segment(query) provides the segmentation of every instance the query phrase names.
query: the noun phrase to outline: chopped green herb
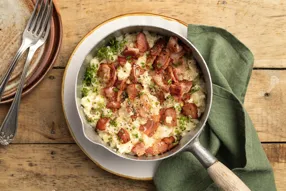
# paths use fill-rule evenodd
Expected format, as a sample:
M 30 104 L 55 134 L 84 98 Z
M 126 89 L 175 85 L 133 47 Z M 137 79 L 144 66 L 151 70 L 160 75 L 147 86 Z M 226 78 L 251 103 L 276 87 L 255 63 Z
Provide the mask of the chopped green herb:
M 137 133 L 132 135 L 135 136 L 133 137 L 138 138 L 138 134 Z
M 109 41 L 108 46 L 104 46 L 98 49 L 96 56 L 98 57 L 99 61 L 101 61 L 105 59 L 110 60 L 114 60 L 113 55 L 117 55 L 125 45 L 126 41 L 117 41 L 115 38 Z
M 87 99 L 88 102 L 90 102 L 90 99 Z
M 179 119 L 179 126 L 182 131 L 184 131 L 185 130 L 187 125 L 190 121 L 190 119 L 188 117 L 184 116 L 180 116 Z
M 96 72 L 96 67 L 93 65 L 91 65 L 87 67 L 84 77 L 83 82 L 85 85 L 90 86 L 93 81 L 94 83 L 94 75 Z
M 112 137 L 109 137 L 108 140 L 110 142 L 112 142 Z
M 126 58 L 129 62 L 132 58 L 132 56 L 127 56 Z
M 95 122 L 94 121 L 94 119 L 88 117 L 86 118 L 89 123 Z
M 174 97 L 170 95 L 169 96 L 168 94 L 167 99 L 174 100 Z
M 197 86 L 193 86 L 190 91 L 191 95 L 192 94 L 200 90 L 200 87 L 196 85 Z
M 139 97 L 140 97 L 145 93 L 141 91 L 140 93 L 139 91 Z
M 138 139 L 140 140 L 138 141 L 143 142 L 143 139 L 141 138 Z
M 109 124 L 115 127 L 117 127 L 117 124 L 115 119 L 111 120 L 110 119 Z
M 162 64 L 161 63 L 157 63 L 157 67 L 160 68 L 162 67 Z
M 170 79 L 166 82 L 169 84 L 172 84 L 172 79 Z
M 181 107 L 180 105 L 175 105 L 174 108 L 179 112 L 180 112 L 182 108 Z
M 82 97 L 86 97 L 88 95 L 89 89 L 85 87 L 83 87 L 82 90 Z
M 113 90 L 114 92 L 118 92 L 120 90 L 118 88 L 114 87 Z
M 141 65 L 144 69 L 146 67 L 146 63 L 142 62 L 141 61 Z

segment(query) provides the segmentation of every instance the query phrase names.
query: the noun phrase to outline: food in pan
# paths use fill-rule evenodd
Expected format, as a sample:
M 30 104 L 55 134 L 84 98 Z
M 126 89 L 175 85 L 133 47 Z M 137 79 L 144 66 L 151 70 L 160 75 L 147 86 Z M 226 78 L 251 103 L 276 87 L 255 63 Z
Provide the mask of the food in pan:
M 158 35 L 147 31 L 136 33 L 128 33 L 112 39 L 108 44 L 99 48 L 86 70 L 83 81 L 81 105 L 87 121 L 95 130 L 106 144 L 120 153 L 138 155 L 136 156 L 161 154 L 175 147 L 184 135 L 195 127 L 205 109 L 206 95 L 203 78 L 190 49 L 180 42 L 178 38 L 174 36 L 168 37 Z

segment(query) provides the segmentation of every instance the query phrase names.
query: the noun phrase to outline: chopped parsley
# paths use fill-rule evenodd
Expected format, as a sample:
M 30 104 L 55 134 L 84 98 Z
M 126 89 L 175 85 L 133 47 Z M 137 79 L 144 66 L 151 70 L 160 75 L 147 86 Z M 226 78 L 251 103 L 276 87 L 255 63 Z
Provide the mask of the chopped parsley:
M 117 123 L 115 119 L 111 120 L 110 119 L 109 124 L 115 127 L 117 127 Z
M 86 97 L 88 95 L 89 91 L 90 90 L 86 87 L 83 87 L 82 90 L 82 97 Z
M 92 82 L 95 82 L 94 74 L 96 73 L 97 69 L 97 67 L 93 65 L 91 65 L 87 67 L 84 77 L 83 82 L 85 85 L 90 86 Z
M 192 94 L 200 90 L 200 87 L 196 85 L 192 87 L 190 91 L 191 95 Z
M 98 57 L 99 61 L 101 61 L 105 59 L 108 60 L 113 60 L 113 55 L 117 55 L 123 48 L 125 45 L 126 41 L 119 41 L 114 38 L 109 41 L 108 46 L 104 46 L 98 49 L 96 56 Z
M 113 90 L 114 92 L 118 92 L 120 90 L 118 88 L 114 87 Z
M 140 93 L 138 94 L 140 98 L 144 93 L 145 92 L 140 91 L 142 92 L 138 92 Z
M 157 67 L 160 68 L 162 67 L 162 64 L 161 63 L 157 63 Z
M 190 121 L 190 119 L 188 117 L 184 116 L 180 116 L 179 119 L 179 127 L 183 132 L 185 130 L 187 125 Z
M 138 141 L 143 142 L 143 139 L 141 138 L 138 139 L 140 140 Z
M 146 63 L 142 62 L 141 61 L 141 65 L 144 69 L 146 67 Z
M 181 112 L 181 106 L 179 105 L 175 105 L 174 108 L 179 112 Z
M 138 134 L 137 133 L 132 135 L 135 136 L 133 137 L 138 138 Z
M 172 84 L 172 79 L 169 79 L 167 82 L 169 85 Z

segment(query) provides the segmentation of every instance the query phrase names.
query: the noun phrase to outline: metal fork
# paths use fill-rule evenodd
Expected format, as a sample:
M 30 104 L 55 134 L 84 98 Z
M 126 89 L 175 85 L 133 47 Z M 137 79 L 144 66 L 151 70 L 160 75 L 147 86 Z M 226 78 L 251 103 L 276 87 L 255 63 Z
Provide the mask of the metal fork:
M 7 145 L 12 141 L 15 136 L 17 130 L 18 124 L 18 114 L 21 97 L 22 92 L 30 63 L 37 49 L 45 43 L 49 35 L 50 29 L 50 22 L 47 22 L 47 24 L 43 25 L 44 29 L 42 34 L 38 42 L 30 47 L 29 51 L 24 67 L 21 77 L 19 85 L 16 92 L 15 96 L 8 112 L 0 128 L 0 144 L 3 145 Z M 52 15 L 52 11 L 51 11 L 47 14 L 48 18 L 48 21 L 50 21 Z M 52 8 L 52 3 L 51 6 Z
M 0 82 L 0 101 L 5 88 L 7 83 L 19 59 L 26 50 L 31 46 L 37 43 L 37 42 L 40 38 L 41 37 L 43 32 L 46 27 L 48 21 L 49 15 L 52 9 L 52 0 L 46 0 L 46 4 L 44 0 L 37 0 L 33 11 L 22 36 L 22 43 L 11 63 L 7 71 L 3 77 Z

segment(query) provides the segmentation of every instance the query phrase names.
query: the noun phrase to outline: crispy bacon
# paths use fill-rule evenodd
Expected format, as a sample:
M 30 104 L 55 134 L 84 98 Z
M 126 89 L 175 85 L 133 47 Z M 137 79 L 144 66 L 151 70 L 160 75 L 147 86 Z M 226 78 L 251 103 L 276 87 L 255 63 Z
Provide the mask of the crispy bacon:
M 169 91 L 169 88 L 170 86 L 164 82 L 163 74 L 162 73 L 150 72 L 150 76 L 151 75 L 153 80 L 155 83 L 156 84 L 164 91 L 167 92 Z
M 154 62 L 155 61 L 157 56 L 156 56 L 149 54 L 147 57 L 146 62 L 148 66 L 152 66 Z
M 183 95 L 184 94 L 189 92 L 192 86 L 192 82 L 191 81 L 183 80 L 179 82 L 171 85 L 170 88 L 170 94 L 174 96 L 182 97 Z
M 198 117 L 198 113 L 197 106 L 193 103 L 186 103 L 182 108 L 182 113 L 187 116 L 191 116 L 193 119 L 197 119 Z
M 176 110 L 172 107 L 170 108 L 164 108 L 160 110 L 160 121 L 165 125 L 171 127 L 177 126 L 177 121 Z M 167 121 L 168 117 L 170 117 L 171 118 L 171 122 Z
M 163 91 L 159 90 L 157 90 L 155 95 L 158 99 L 161 105 L 162 103 L 163 105 L 164 100 L 165 102 L 165 97 Z
M 173 143 L 175 142 L 175 138 L 173 136 L 167 137 L 166 137 L 161 140 L 166 143 L 167 145 L 168 143 L 168 150 L 169 150 L 175 146 Z
M 111 119 L 107 118 L 101 118 L 97 121 L 96 128 L 97 129 L 101 131 L 104 131 L 106 129 L 106 125 L 109 121 Z
M 161 154 L 167 151 L 169 146 L 169 145 L 164 142 L 165 141 L 160 140 L 158 141 L 157 141 L 150 147 L 145 150 L 145 152 L 146 154 L 155 155 Z
M 129 79 L 134 83 L 137 83 L 139 76 L 143 74 L 145 71 L 144 69 L 139 66 L 134 64 L 132 67 L 130 77 L 129 75 Z
M 139 50 L 140 49 L 136 48 L 127 47 L 123 52 L 122 54 L 125 56 L 138 57 L 139 55 Z
M 158 56 L 161 52 L 166 43 L 164 39 L 161 38 L 157 40 L 154 45 L 150 50 L 150 54 L 153 56 Z
M 153 116 L 152 119 L 148 119 L 146 123 L 145 124 L 140 126 L 139 129 L 141 131 L 147 135 L 149 137 L 153 136 L 157 129 L 159 125 L 159 116 Z
M 111 101 L 107 103 L 106 107 L 113 110 L 119 109 L 121 107 L 121 103 L 118 101 Z
M 130 136 L 127 130 L 123 128 L 121 128 L 117 134 L 120 139 L 120 142 L 124 144 L 130 141 Z
M 171 52 L 177 53 L 181 51 L 182 49 L 183 51 L 183 47 L 179 45 L 178 40 L 178 38 L 173 36 L 171 37 L 170 37 L 168 42 L 167 47 Z
M 191 98 L 191 94 L 189 93 L 185 93 L 184 95 L 183 93 L 182 100 L 185 102 Z
M 184 56 L 185 52 L 185 50 L 181 50 L 180 52 L 176 53 L 171 53 L 170 56 L 172 60 L 172 63 L 175 65 L 179 65 L 182 61 L 182 57 Z
M 178 81 L 178 80 L 174 73 L 173 68 L 172 66 L 168 66 L 166 71 L 166 75 L 165 76 L 167 77 L 165 77 L 167 81 L 172 80 L 172 83 L 177 83 Z
M 106 86 L 107 87 L 109 87 L 113 86 L 117 78 L 116 74 L 116 70 L 114 64 L 112 63 L 110 64 L 101 64 L 98 71 L 97 75 L 101 78 L 103 82 Z
M 115 90 L 115 87 L 109 87 L 102 89 L 104 90 L 104 94 L 107 99 L 111 101 L 114 101 L 116 98 L 117 94 Z
M 121 56 L 118 56 L 118 62 L 120 66 L 124 66 L 125 65 L 127 61 L 125 57 Z
M 171 59 L 170 60 L 170 55 L 169 51 L 166 50 L 168 49 L 164 49 L 157 57 L 154 63 L 153 62 L 153 66 L 157 72 L 160 72 L 166 69 L 168 66 Z
M 132 100 L 137 97 L 139 93 L 142 88 L 143 87 L 139 84 L 131 84 L 127 86 L 127 91 L 128 97 Z
M 144 33 L 140 32 L 137 36 L 136 41 L 137 48 L 138 48 L 141 53 L 142 53 L 146 52 L 149 48 L 149 47 L 146 37 Z
M 183 75 L 189 68 L 186 62 L 185 58 L 182 57 L 182 59 L 181 57 L 177 63 L 173 63 L 174 66 L 175 64 L 175 67 L 173 69 L 174 74 L 178 80 L 183 80 Z
M 138 156 L 141 156 L 145 154 L 145 146 L 143 142 L 139 142 L 137 143 L 133 146 L 133 147 L 131 151 Z

